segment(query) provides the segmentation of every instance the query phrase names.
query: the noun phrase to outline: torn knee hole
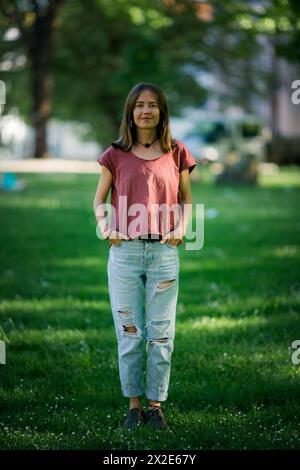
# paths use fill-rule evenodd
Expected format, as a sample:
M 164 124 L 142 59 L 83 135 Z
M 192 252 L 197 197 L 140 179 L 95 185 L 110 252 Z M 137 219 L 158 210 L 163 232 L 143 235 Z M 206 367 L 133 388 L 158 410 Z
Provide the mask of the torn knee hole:
M 129 333 L 135 333 L 137 332 L 137 328 L 132 323 L 133 315 L 131 312 L 125 311 L 118 311 L 119 316 L 122 322 L 124 321 L 125 319 L 127 320 L 129 324 L 124 324 L 122 323 L 123 329 L 125 331 Z
M 128 316 L 130 316 L 133 314 L 131 312 L 125 311 L 118 311 L 118 313 L 122 316 L 126 316 L 124 317 Z
M 123 325 L 123 330 L 130 333 L 134 333 L 138 331 L 137 330 L 135 326 L 134 325 L 130 326 L 127 326 Z
M 168 338 L 163 338 L 161 339 L 151 339 L 150 338 L 149 343 L 166 343 L 168 340 Z
M 163 281 L 158 284 L 158 288 L 163 289 L 167 288 L 174 284 L 175 283 L 175 279 L 173 279 L 171 280 Z

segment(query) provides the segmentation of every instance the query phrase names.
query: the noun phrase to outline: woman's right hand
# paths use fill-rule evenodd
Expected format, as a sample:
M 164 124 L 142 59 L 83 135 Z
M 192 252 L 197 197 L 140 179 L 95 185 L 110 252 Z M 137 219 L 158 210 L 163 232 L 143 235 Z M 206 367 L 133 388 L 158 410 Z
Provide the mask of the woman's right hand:
M 115 231 L 111 231 L 109 236 L 108 238 L 112 244 L 116 245 L 120 244 L 122 240 L 129 240 L 129 237 L 121 232 Z

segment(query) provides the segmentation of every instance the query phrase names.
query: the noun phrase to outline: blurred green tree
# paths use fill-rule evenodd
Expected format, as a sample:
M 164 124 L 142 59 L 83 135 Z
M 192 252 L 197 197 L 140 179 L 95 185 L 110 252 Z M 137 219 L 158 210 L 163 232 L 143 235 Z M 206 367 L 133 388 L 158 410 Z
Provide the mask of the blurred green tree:
M 227 0 L 228 2 L 185 0 L 0 0 L 0 32 L 3 39 L 0 43 L 1 71 L 7 86 L 7 110 L 12 103 L 17 104 L 21 114 L 36 128 L 36 157 L 47 155 L 46 136 L 46 125 L 50 116 L 90 123 L 91 135 L 104 145 L 115 137 L 120 123 L 124 100 L 130 88 L 139 81 L 151 81 L 157 83 L 166 93 L 172 115 L 179 115 L 182 109 L 188 105 L 200 108 L 207 95 L 199 78 L 199 72 L 209 71 L 228 83 L 221 98 L 225 108 L 230 103 L 242 104 L 245 109 L 251 111 L 251 100 L 255 94 L 264 95 L 266 88 L 272 87 L 272 73 L 264 68 L 256 59 L 261 50 L 260 37 L 267 37 L 275 44 L 276 54 L 296 62 L 299 57 L 299 3 L 295 0 L 276 0 L 256 1 Z M 17 27 L 18 34 L 14 36 L 11 31 Z
M 30 100 L 26 107 L 31 106 L 31 121 L 35 131 L 35 157 L 41 157 L 47 154 L 46 129 L 47 123 L 51 113 L 51 98 L 52 78 L 51 74 L 53 49 L 52 42 L 56 19 L 60 8 L 65 0 L 50 0 L 44 1 L 34 0 L 22 2 L 17 0 L 0 0 L 1 22 L 1 31 L 14 26 L 18 28 L 17 41 L 7 41 L 4 47 L 7 59 L 7 69 L 15 71 L 19 69 L 18 64 L 22 63 L 22 50 L 25 54 L 29 64 L 26 68 L 26 75 L 12 74 L 5 78 L 10 86 L 10 81 L 17 75 L 16 80 L 8 90 L 8 97 L 12 88 L 21 87 L 28 91 L 27 87 L 30 88 Z M 19 82 L 20 77 L 23 83 L 25 75 L 28 79 L 25 86 Z M 26 93 L 21 93 L 20 97 L 25 99 Z
M 192 3 L 186 1 L 186 8 L 182 11 L 175 13 L 161 0 L 145 0 L 133 1 L 119 0 L 114 2 L 90 0 L 81 0 L 73 4 L 66 5 L 59 18 L 60 26 L 55 39 L 56 51 L 54 67 L 56 84 L 54 98 L 56 115 L 64 119 L 78 118 L 91 124 L 92 134 L 98 141 L 105 143 L 115 138 L 121 121 L 123 104 L 130 88 L 140 81 L 154 82 L 162 87 L 168 98 L 172 115 L 179 115 L 183 107 L 187 105 L 201 106 L 205 98 L 205 92 L 196 79 L 192 64 L 200 64 L 195 54 L 195 50 L 205 32 L 195 13 Z
M 105 142 L 115 136 L 121 117 L 123 100 L 132 85 L 139 81 L 154 81 L 163 87 L 171 102 L 173 114 L 178 114 L 182 106 L 189 104 L 201 104 L 205 96 L 204 91 L 186 65 L 193 62 L 194 40 L 201 38 L 201 26 L 191 2 L 186 2 L 184 9 L 174 13 L 165 2 L 148 0 L 134 1 L 117 0 L 113 2 L 106 0 L 43 0 L 21 1 L 0 0 L 0 27 L 3 36 L 17 27 L 18 35 L 0 43 L 2 62 L 9 64 L 1 68 L 8 88 L 8 104 L 16 103 L 22 115 L 34 126 L 36 133 L 35 157 L 47 156 L 46 127 L 49 116 L 91 123 L 92 135 L 100 142 Z

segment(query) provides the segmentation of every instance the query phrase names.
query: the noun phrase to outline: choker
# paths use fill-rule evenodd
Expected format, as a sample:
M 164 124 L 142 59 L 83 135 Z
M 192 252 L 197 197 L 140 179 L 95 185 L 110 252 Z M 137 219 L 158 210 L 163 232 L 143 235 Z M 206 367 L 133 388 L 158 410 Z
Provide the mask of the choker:
M 138 141 L 136 142 L 142 145 L 146 148 L 148 148 L 159 139 L 157 138 L 151 143 L 146 143 L 144 144 Z

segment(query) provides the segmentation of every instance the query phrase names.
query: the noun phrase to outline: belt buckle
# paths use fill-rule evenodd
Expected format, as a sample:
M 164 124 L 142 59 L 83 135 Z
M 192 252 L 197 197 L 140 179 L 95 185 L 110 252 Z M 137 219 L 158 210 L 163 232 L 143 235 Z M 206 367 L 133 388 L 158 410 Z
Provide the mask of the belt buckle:
M 142 237 L 140 236 L 137 238 L 140 240 L 153 242 L 155 241 L 159 241 L 159 239 L 157 238 L 151 238 L 151 234 L 148 234 Z

